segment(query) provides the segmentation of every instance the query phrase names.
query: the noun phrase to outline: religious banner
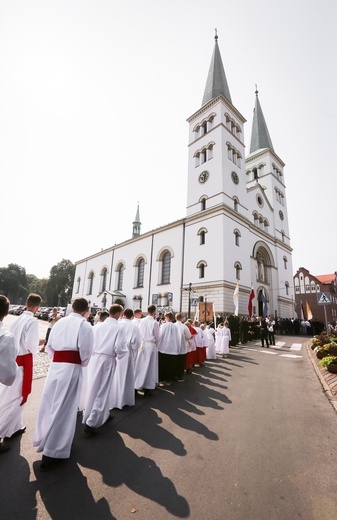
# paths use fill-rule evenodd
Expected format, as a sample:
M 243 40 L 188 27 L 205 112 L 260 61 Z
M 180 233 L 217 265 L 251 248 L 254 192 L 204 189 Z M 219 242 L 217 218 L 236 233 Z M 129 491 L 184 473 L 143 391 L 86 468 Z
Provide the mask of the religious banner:
M 199 302 L 198 313 L 200 322 L 209 322 L 213 321 L 213 302 Z

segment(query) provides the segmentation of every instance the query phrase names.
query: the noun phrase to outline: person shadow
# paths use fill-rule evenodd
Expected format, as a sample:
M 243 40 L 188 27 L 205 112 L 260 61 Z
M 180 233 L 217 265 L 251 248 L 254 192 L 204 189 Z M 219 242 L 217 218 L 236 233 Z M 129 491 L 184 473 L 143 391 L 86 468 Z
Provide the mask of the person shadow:
M 4 520 L 6 519 L 25 520 L 35 520 L 37 517 L 37 501 L 36 499 L 37 487 L 35 482 L 31 482 L 30 477 L 31 470 L 28 461 L 20 454 L 21 450 L 21 438 L 19 437 L 7 441 L 10 446 L 10 450 L 1 456 L 0 474 L 1 490 L 1 497 L 0 518 Z

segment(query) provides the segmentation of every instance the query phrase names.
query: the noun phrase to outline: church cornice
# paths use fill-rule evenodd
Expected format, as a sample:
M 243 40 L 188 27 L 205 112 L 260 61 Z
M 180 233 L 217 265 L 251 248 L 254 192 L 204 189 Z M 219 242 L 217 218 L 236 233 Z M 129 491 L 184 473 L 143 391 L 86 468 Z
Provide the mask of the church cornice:
M 187 119 L 188 124 L 193 122 L 200 117 L 211 108 L 220 102 L 222 102 L 227 108 L 233 112 L 243 125 L 246 121 L 246 120 L 242 115 L 227 99 L 223 94 L 220 94 L 202 107 Z
M 245 159 L 246 166 L 247 165 L 251 162 L 255 161 L 258 158 L 260 158 L 266 155 L 272 155 L 279 163 L 284 168 L 285 164 L 280 158 L 272 149 L 268 148 L 264 148 L 252 153 L 247 157 Z

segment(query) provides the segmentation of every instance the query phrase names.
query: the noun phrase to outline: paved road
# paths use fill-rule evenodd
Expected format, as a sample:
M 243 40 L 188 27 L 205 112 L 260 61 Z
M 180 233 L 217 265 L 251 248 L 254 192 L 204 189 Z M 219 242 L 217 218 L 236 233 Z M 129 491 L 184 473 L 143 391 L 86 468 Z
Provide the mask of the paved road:
M 138 398 L 134 408 L 114 411 L 114 420 L 95 438 L 85 437 L 79 417 L 71 458 L 67 464 L 50 473 L 40 473 L 38 469 L 41 455 L 36 453 L 31 443 L 44 378 L 35 378 L 32 394 L 25 411 L 27 433 L 20 439 L 13 439 L 11 451 L 1 456 L 1 494 L 7 499 L 1 503 L 1 520 L 55 519 L 60 520 L 112 519 L 123 520 L 131 518 L 141 520 L 184 518 L 202 520 L 337 520 L 336 470 L 337 464 L 336 431 L 337 415 L 325 395 L 303 345 L 303 338 L 279 337 L 279 348 L 265 349 L 252 342 L 245 347 L 233 348 L 229 358 L 211 361 L 187 377 L 187 382 L 156 390 L 153 398 Z

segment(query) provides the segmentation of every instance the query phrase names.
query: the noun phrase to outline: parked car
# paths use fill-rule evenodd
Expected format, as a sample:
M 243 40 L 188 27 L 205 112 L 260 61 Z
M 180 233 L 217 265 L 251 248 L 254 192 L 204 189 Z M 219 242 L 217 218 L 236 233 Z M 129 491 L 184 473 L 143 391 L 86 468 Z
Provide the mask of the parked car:
M 49 314 L 52 310 L 52 307 L 45 307 L 42 312 L 40 312 L 39 318 L 43 320 L 48 320 L 49 316 Z

